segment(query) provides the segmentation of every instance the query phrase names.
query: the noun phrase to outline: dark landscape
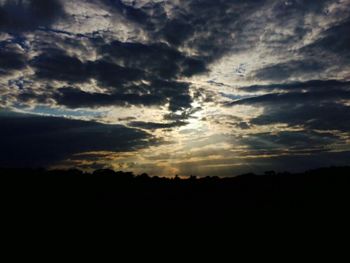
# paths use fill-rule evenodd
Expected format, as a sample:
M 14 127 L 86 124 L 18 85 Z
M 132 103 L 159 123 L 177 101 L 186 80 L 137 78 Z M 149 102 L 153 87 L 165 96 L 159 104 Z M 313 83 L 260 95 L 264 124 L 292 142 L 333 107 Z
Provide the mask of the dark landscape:
M 44 214 L 50 215 L 67 216 L 89 213 L 97 215 L 108 214 L 119 220 L 147 222 L 173 222 L 178 220 L 179 223 L 193 222 L 204 223 L 222 222 L 239 218 L 244 213 L 258 213 L 262 216 L 266 214 L 288 213 L 307 214 L 320 213 L 336 216 L 340 213 L 346 214 L 349 207 L 350 193 L 350 167 L 330 167 L 297 174 L 267 172 L 263 175 L 247 174 L 230 178 L 207 177 L 203 178 L 189 177 L 188 179 L 151 177 L 146 174 L 136 176 L 127 172 L 115 172 L 111 170 L 97 170 L 92 173 L 85 173 L 79 170 L 10 169 L 0 169 L 2 209 L 27 216 L 34 216 Z

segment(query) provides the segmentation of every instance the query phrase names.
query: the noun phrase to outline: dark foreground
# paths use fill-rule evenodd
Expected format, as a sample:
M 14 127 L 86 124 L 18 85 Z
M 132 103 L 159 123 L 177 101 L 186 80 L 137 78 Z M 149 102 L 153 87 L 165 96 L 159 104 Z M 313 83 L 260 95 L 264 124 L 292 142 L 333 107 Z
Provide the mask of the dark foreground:
M 51 171 L 27 169 L 0 169 L 1 191 L 1 207 L 3 214 L 13 215 L 17 218 L 46 217 L 52 217 L 72 218 L 76 215 L 105 217 L 110 219 L 131 222 L 171 222 L 184 223 L 188 222 L 209 223 L 218 223 L 237 219 L 243 215 L 252 214 L 261 218 L 267 215 L 280 216 L 284 214 L 302 216 L 316 214 L 321 217 L 341 217 L 347 213 L 350 207 L 350 167 L 320 169 L 299 174 L 278 174 L 271 172 L 260 175 L 249 174 L 231 178 L 205 178 L 201 179 L 191 178 L 185 180 L 177 179 L 151 178 L 146 175 L 136 176 L 130 173 L 116 172 L 108 170 L 98 170 L 91 174 L 83 173 L 77 170 L 61 171 Z

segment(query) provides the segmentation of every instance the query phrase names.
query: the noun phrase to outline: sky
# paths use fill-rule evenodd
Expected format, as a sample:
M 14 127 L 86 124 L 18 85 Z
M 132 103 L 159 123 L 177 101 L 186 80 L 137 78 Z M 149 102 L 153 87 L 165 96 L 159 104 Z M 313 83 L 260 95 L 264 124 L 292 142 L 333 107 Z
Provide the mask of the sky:
M 204 176 L 229 176 L 245 173 L 272 170 L 293 172 L 333 165 L 348 165 L 350 158 L 350 0 L 111 0 L 0 0 L 0 166 L 17 167 L 78 168 L 85 170 L 107 168 L 161 176 L 187 175 Z

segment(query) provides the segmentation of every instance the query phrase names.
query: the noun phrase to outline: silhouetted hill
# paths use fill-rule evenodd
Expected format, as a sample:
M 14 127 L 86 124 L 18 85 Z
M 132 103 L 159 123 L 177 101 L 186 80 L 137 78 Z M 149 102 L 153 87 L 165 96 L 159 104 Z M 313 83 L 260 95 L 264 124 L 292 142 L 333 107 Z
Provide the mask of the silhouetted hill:
M 3 211 L 25 215 L 43 213 L 69 216 L 80 213 L 105 214 L 116 217 L 121 220 L 176 220 L 183 221 L 216 222 L 233 219 L 245 212 L 253 213 L 268 212 L 279 213 L 288 212 L 307 213 L 316 212 L 333 213 L 345 212 L 349 206 L 350 194 L 350 167 L 332 167 L 296 174 L 267 172 L 263 175 L 248 174 L 231 178 L 222 178 L 214 177 L 181 179 L 177 177 L 173 179 L 150 177 L 146 174 L 137 176 L 127 172 L 115 172 L 111 170 L 98 170 L 92 173 L 87 173 L 77 170 L 57 170 L 49 171 L 42 169 L 0 169 L 1 191 L 1 203 Z

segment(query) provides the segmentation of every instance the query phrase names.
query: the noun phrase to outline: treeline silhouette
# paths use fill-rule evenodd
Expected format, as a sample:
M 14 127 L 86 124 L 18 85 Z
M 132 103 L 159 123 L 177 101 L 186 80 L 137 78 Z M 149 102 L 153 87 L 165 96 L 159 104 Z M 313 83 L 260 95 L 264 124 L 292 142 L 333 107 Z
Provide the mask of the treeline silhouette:
M 100 213 L 108 213 L 121 219 L 150 220 L 162 220 L 175 219 L 183 221 L 194 220 L 210 222 L 237 217 L 243 211 L 301 211 L 305 212 L 316 211 L 331 212 L 346 211 L 350 203 L 350 167 L 330 167 L 296 174 L 268 172 L 262 175 L 248 174 L 230 178 L 208 177 L 202 178 L 190 177 L 186 179 L 150 177 L 146 173 L 137 176 L 129 172 L 115 172 L 111 170 L 97 170 L 91 174 L 77 170 L 13 169 L 0 168 L 1 206 L 3 211 L 19 213 L 25 215 L 39 213 L 56 213 L 60 216 L 83 212 Z

